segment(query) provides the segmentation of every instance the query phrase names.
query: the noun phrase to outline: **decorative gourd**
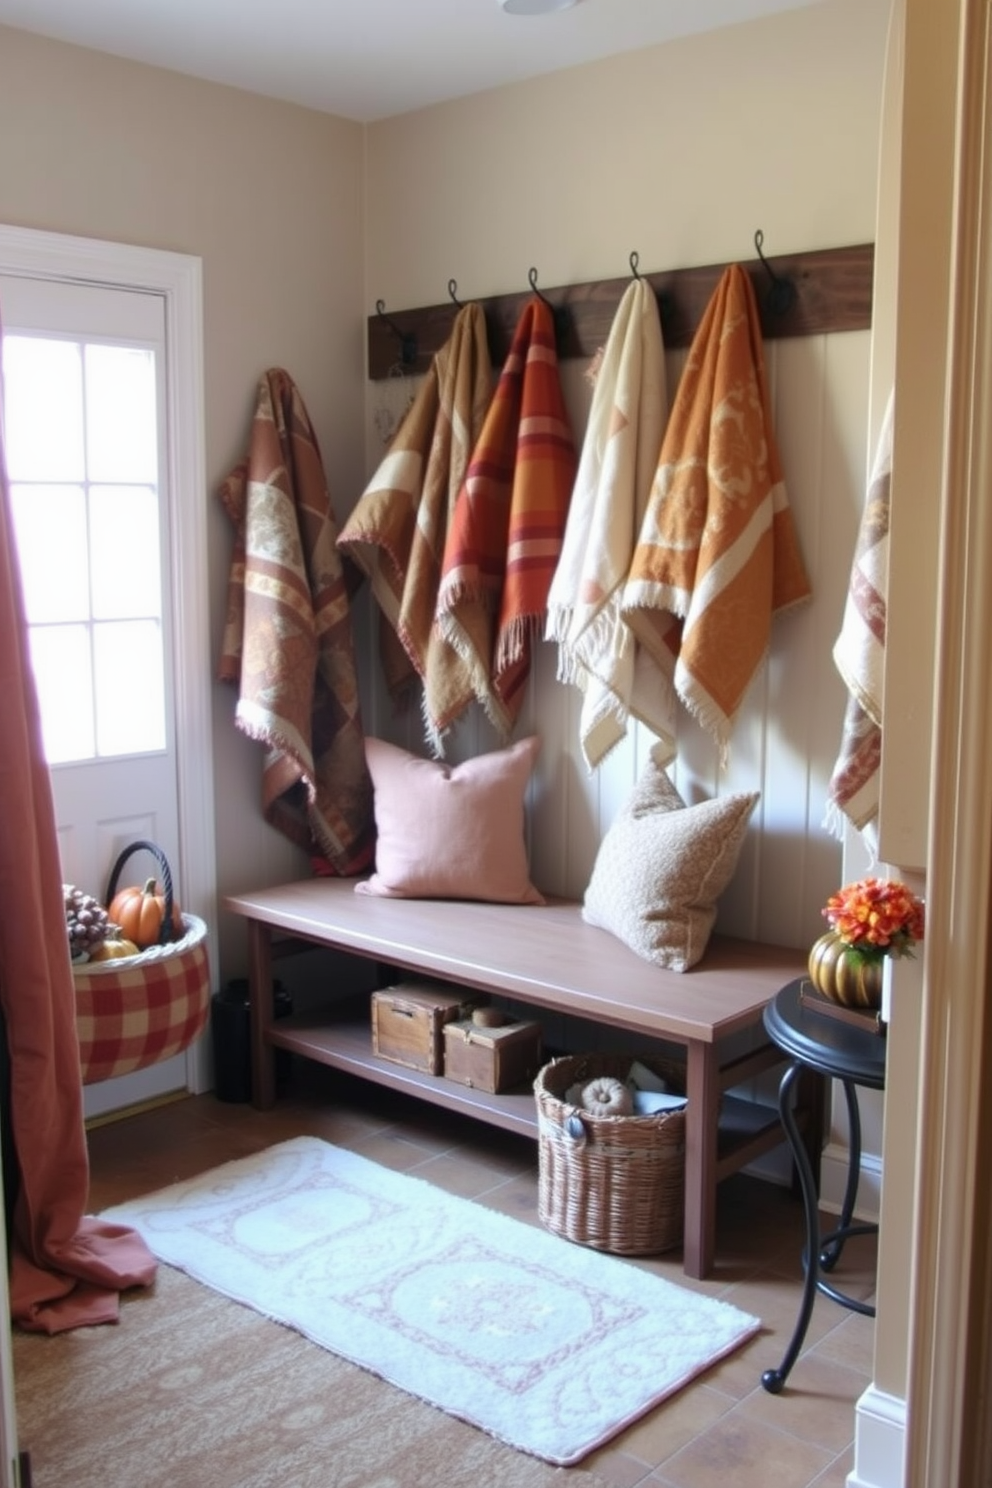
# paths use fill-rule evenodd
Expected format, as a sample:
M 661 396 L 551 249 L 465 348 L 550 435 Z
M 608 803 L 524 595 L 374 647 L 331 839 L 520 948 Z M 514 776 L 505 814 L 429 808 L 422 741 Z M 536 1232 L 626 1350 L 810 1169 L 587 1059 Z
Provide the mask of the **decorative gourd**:
M 881 1006 L 882 984 L 882 962 L 880 958 L 872 958 L 856 951 L 832 929 L 817 940 L 810 951 L 808 967 L 811 982 L 824 996 L 844 1006 L 865 1010 L 876 1010 Z
M 98 948 L 90 952 L 89 958 L 90 962 L 100 962 L 133 956 L 140 953 L 140 949 L 136 943 L 120 934 L 117 927 L 113 927 L 112 931 Z
M 119 891 L 108 906 L 109 918 L 121 927 L 122 933 L 140 949 L 146 949 L 161 942 L 163 925 L 166 914 L 166 896 L 154 877 L 147 879 L 143 887 L 131 886 Z M 166 941 L 183 937 L 184 927 L 179 906 L 173 900 L 170 932 L 165 937 Z

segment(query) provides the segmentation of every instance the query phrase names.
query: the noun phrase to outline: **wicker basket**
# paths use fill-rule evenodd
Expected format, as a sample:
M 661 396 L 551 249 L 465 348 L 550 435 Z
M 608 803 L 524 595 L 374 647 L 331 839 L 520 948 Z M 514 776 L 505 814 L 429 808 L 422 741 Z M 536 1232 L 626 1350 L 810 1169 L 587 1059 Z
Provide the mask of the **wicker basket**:
M 128 1074 L 183 1052 L 205 1028 L 210 1006 L 210 981 L 205 922 L 194 915 L 182 914 L 183 936 L 153 946 L 133 956 L 73 965 L 82 1083 L 86 1085 Z M 137 842 L 122 853 L 112 871 L 106 902 L 111 903 L 121 867 L 129 856 L 140 849 L 149 851 L 160 862 L 167 909 L 163 921 L 167 931 L 172 917 L 172 879 L 165 857 L 153 843 Z
M 642 1116 L 595 1116 L 567 1102 L 564 1095 L 574 1083 L 606 1076 L 626 1080 L 634 1055 L 602 1055 L 563 1056 L 542 1068 L 535 1082 L 539 1132 L 539 1219 L 549 1230 L 571 1241 L 620 1255 L 653 1255 L 680 1245 L 683 1238 L 685 1129 L 685 1109 Z M 684 1070 L 678 1065 L 638 1055 L 636 1059 L 677 1089 L 684 1090 Z

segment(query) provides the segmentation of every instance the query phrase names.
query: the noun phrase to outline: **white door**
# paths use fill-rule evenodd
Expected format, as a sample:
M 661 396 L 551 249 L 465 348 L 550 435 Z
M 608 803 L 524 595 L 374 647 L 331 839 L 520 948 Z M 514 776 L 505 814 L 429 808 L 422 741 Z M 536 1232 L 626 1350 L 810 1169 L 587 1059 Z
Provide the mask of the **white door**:
M 102 900 L 117 855 L 135 840 L 159 844 L 171 865 L 177 895 L 188 910 L 205 911 L 185 899 L 180 783 L 183 773 L 176 733 L 177 647 L 173 535 L 183 529 L 170 459 L 168 300 L 160 291 L 0 271 L 0 314 L 3 326 L 5 433 L 15 530 L 24 578 L 26 606 L 56 808 L 63 879 Z M 128 1076 L 85 1088 L 84 1109 L 89 1117 L 200 1084 L 186 1054 Z M 119 886 L 142 882 L 157 870 L 153 858 L 141 853 L 124 865 Z
M 32 656 L 54 793 L 63 878 L 101 901 L 118 854 L 136 840 L 151 840 L 174 862 L 178 861 L 177 774 L 170 655 L 168 482 L 164 459 L 164 305 L 160 295 L 0 275 L 6 448 L 15 534 L 21 563 Z M 184 1054 L 84 1093 L 87 1115 L 186 1087 L 186 1062 Z M 144 853 L 122 869 L 121 888 L 157 871 Z

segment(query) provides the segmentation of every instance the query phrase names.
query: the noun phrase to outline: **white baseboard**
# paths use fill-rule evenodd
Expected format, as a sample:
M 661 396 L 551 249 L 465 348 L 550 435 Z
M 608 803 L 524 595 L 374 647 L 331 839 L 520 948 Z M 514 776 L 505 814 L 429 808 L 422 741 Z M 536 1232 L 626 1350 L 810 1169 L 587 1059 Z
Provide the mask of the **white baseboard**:
M 906 1403 L 901 1399 L 887 1394 L 870 1385 L 860 1398 L 856 1407 L 855 1466 L 846 1479 L 847 1488 L 905 1488 L 906 1418 Z
M 841 1213 L 848 1174 L 848 1151 L 846 1147 L 831 1142 L 824 1150 L 821 1157 L 820 1205 L 824 1211 L 837 1214 Z M 855 1209 L 855 1219 L 864 1222 L 878 1222 L 880 1211 L 882 1164 L 880 1156 L 870 1153 L 862 1153 L 859 1183 Z
M 839 1214 L 842 1209 L 848 1171 L 848 1149 L 840 1144 L 829 1144 L 821 1155 L 820 1207 L 828 1213 Z M 863 1153 L 854 1218 L 862 1222 L 878 1222 L 880 1211 L 882 1160 L 877 1154 Z M 787 1147 L 781 1146 L 746 1165 L 745 1173 L 782 1186 L 790 1186 L 792 1179 L 792 1157 Z

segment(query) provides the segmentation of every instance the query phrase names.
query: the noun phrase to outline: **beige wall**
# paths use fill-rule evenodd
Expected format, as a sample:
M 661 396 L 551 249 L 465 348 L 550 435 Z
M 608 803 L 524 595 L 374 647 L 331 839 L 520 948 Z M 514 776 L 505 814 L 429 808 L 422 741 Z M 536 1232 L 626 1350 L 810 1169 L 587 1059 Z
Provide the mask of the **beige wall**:
M 461 298 L 526 290 L 528 268 L 537 265 L 541 287 L 626 274 L 630 251 L 637 249 L 643 271 L 753 257 L 753 231 L 763 228 L 767 253 L 846 245 L 873 239 L 881 74 L 888 0 L 833 0 L 791 13 L 697 36 L 381 122 L 369 128 L 366 301 L 381 297 L 393 309 L 444 301 L 448 278 L 456 278 Z
M 204 665 L 214 670 L 222 621 L 232 531 L 212 492 L 243 451 L 259 376 L 269 366 L 283 365 L 298 383 L 317 430 L 334 500 L 349 507 L 362 476 L 363 346 L 359 307 L 362 297 L 362 128 L 324 115 L 0 27 L 0 220 L 12 224 L 195 254 L 203 259 L 206 428 L 212 637 Z M 257 807 L 260 771 L 259 747 L 234 732 L 232 690 L 216 686 L 214 713 L 215 786 L 219 889 L 223 893 L 307 871 L 305 861 L 262 822 Z M 243 926 L 221 922 L 221 971 L 226 974 L 243 955 Z

